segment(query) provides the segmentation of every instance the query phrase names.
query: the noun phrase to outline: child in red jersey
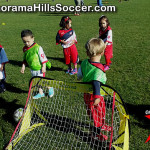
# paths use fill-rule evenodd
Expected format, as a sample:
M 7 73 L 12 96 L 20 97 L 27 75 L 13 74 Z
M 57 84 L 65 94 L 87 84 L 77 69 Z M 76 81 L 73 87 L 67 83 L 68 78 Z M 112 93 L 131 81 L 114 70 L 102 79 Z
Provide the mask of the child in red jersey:
M 111 63 L 111 59 L 113 56 L 113 49 L 112 34 L 112 30 L 110 26 L 109 26 L 110 24 L 108 18 L 105 16 L 101 16 L 99 19 L 99 28 L 100 26 L 99 33 L 99 38 L 101 38 L 104 42 L 106 46 L 104 54 L 106 63 L 104 67 L 104 69 L 105 71 L 111 68 L 110 67 L 110 66 L 112 62 Z
M 78 43 L 77 42 L 76 35 L 74 30 L 72 30 L 71 25 L 72 21 L 70 20 L 72 19 L 67 16 L 63 16 L 61 20 L 59 25 L 61 25 L 59 26 L 63 28 L 59 30 L 56 37 L 56 45 L 61 44 L 62 48 L 63 46 L 63 51 L 65 59 L 65 62 L 68 67 L 68 70 L 65 72 L 68 73 L 71 75 L 77 74 L 77 70 L 78 56 L 78 52 L 76 46 L 74 45 Z M 74 69 L 72 69 L 71 64 L 72 62 L 74 66 Z

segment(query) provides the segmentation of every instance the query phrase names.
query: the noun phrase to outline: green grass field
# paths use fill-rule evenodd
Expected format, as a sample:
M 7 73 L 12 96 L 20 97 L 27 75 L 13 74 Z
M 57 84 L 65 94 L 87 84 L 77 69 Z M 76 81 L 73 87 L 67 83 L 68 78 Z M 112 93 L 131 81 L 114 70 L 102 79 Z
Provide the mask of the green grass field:
M 107 71 L 107 84 L 114 88 L 121 96 L 126 104 L 130 117 L 130 126 L 131 130 L 130 139 L 130 150 L 146 150 L 150 149 L 150 140 L 147 144 L 145 142 L 150 133 L 150 121 L 144 117 L 146 109 L 150 111 L 150 101 L 149 103 L 150 95 L 150 69 L 149 65 L 150 55 L 149 48 L 150 38 L 149 39 L 150 31 L 150 21 L 149 19 L 150 13 L 149 9 L 150 1 L 146 0 L 136 0 L 122 1 L 122 3 L 118 3 L 118 0 L 107 0 L 107 4 L 108 5 L 115 5 L 118 11 L 114 12 L 96 12 L 82 13 L 79 17 L 70 12 L 62 12 L 58 13 L 42 12 L 27 13 L 22 12 L 18 13 L 12 12 L 0 12 L 0 44 L 4 47 L 10 62 L 6 65 L 7 79 L 7 92 L 0 94 L 0 150 L 4 148 L 7 145 L 16 126 L 13 120 L 12 115 L 15 110 L 20 107 L 24 107 L 27 98 L 29 81 L 31 77 L 29 68 L 26 67 L 25 74 L 21 74 L 20 72 L 23 54 L 22 50 L 23 44 L 20 35 L 21 30 L 26 29 L 31 29 L 33 32 L 37 43 L 42 46 L 48 58 L 52 64 L 51 70 L 46 72 L 46 77 L 48 77 L 56 80 L 77 81 L 76 76 L 70 76 L 65 74 L 66 67 L 63 56 L 62 47 L 55 44 L 55 39 L 57 31 L 60 29 L 59 24 L 61 17 L 68 14 L 72 20 L 72 26 L 76 33 L 78 42 L 77 47 L 79 55 L 81 61 L 87 58 L 84 46 L 87 41 L 88 40 L 93 37 L 98 37 L 98 20 L 101 15 L 107 15 L 110 21 L 113 32 L 113 36 L 114 48 L 113 46 L 114 54 L 113 61 L 111 69 Z M 5 5 L 31 5 L 34 3 L 49 3 L 53 5 L 60 2 L 59 0 L 51 1 L 53 0 L 11 0 L 8 2 L 1 0 L 0 2 L 0 6 Z M 74 5 L 74 0 L 61 0 L 61 4 L 66 5 Z M 96 5 L 96 0 L 84 0 L 85 5 Z M 106 0 L 102 0 L 104 4 Z M 5 26 L 1 24 L 5 22 Z M 104 59 L 102 59 L 102 63 L 104 63 Z

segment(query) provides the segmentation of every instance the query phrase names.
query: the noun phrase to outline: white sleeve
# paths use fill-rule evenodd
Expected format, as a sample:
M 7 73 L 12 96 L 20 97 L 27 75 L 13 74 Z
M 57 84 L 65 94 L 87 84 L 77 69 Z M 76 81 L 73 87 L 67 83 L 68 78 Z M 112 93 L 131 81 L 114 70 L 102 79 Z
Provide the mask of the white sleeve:
M 44 52 L 42 47 L 40 46 L 38 54 L 41 62 L 42 64 L 47 62 L 48 61 L 46 56 Z
M 109 29 L 107 38 L 106 42 L 111 43 L 112 43 L 112 30 L 110 30 Z
M 77 78 L 79 80 L 81 80 L 83 76 L 82 74 L 81 67 L 78 69 Z
M 75 41 L 76 44 L 77 42 L 77 40 L 76 35 L 74 30 L 73 35 L 73 37 Z

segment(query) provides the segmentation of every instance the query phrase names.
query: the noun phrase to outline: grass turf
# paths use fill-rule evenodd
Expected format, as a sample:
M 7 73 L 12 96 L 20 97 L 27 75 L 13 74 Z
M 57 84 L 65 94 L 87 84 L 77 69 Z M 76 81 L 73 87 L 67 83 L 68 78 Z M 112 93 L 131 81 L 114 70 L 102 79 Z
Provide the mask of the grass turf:
M 77 48 L 79 53 L 80 61 L 81 61 L 87 58 L 84 46 L 87 40 L 93 37 L 97 37 L 99 28 L 98 25 L 98 20 L 101 15 L 107 15 L 110 21 L 113 32 L 114 52 L 113 63 L 111 69 L 107 73 L 107 84 L 111 86 L 118 91 L 126 103 L 130 116 L 131 129 L 130 144 L 130 149 L 133 150 L 137 149 L 144 150 L 148 150 L 150 145 L 145 142 L 149 134 L 149 122 L 144 116 L 146 110 L 150 110 L 149 96 L 150 88 L 149 80 L 150 73 L 149 62 L 150 58 L 149 51 L 149 45 L 150 41 L 149 34 L 150 29 L 149 22 L 150 24 L 149 18 L 150 14 L 149 7 L 150 2 L 146 0 L 141 1 L 139 0 L 122 1 L 122 3 L 118 3 L 118 0 L 107 0 L 107 5 L 116 5 L 117 11 L 112 13 L 110 12 L 102 12 L 96 13 L 90 12 L 86 13 L 82 13 L 80 17 L 74 15 L 70 12 L 66 13 L 62 12 L 58 13 L 55 12 L 51 13 L 50 12 L 42 13 L 37 12 L 33 13 L 21 13 L 5 12 L 7 13 L 0 12 L 0 44 L 4 47 L 10 62 L 6 65 L 7 79 L 7 91 L 0 95 L 0 149 L 3 149 L 9 140 L 14 130 L 16 125 L 13 120 L 12 115 L 15 110 L 19 107 L 24 107 L 27 98 L 28 86 L 28 82 L 31 76 L 29 68 L 26 68 L 24 75 L 20 73 L 22 58 L 23 55 L 22 50 L 23 44 L 20 35 L 21 30 L 26 29 L 31 29 L 33 32 L 35 37 L 35 41 L 42 46 L 49 60 L 51 61 L 52 65 L 51 71 L 47 71 L 46 76 L 58 80 L 77 81 L 75 76 L 70 76 L 65 74 L 66 67 L 63 56 L 62 47 L 55 44 L 55 37 L 58 30 L 60 29 L 59 24 L 61 17 L 68 14 L 72 19 L 72 25 L 76 33 L 78 41 Z M 8 2 L 1 0 L 0 5 L 31 5 L 34 3 L 49 3 L 53 5 L 60 2 L 57 0 L 53 1 L 27 0 L 12 0 Z M 66 5 L 74 5 L 74 1 L 61 0 L 61 4 Z M 85 0 L 85 5 L 96 5 L 96 1 L 90 0 Z M 5 25 L 1 25 L 4 21 Z M 104 59 L 101 60 L 104 64 Z

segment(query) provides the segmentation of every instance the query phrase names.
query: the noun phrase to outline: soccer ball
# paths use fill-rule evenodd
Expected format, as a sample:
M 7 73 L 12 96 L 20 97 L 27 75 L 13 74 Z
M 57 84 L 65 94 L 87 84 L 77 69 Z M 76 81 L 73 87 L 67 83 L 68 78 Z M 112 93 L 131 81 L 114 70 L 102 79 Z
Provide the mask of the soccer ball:
M 21 118 L 23 114 L 24 109 L 23 108 L 19 108 L 14 112 L 13 117 L 15 121 L 15 122 L 19 122 L 19 121 Z

